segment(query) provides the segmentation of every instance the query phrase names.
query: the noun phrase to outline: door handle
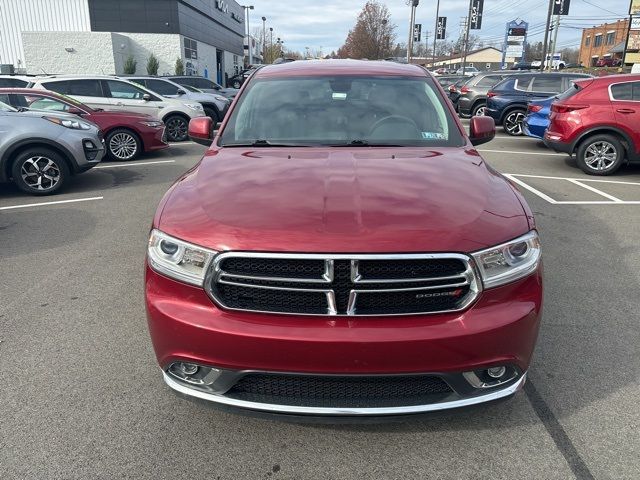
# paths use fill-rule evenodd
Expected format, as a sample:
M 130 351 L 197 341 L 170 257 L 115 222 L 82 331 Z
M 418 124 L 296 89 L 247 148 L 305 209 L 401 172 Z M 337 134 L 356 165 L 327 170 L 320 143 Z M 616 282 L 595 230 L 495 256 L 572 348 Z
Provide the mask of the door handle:
M 635 110 L 633 109 L 625 108 L 621 108 L 616 110 L 619 113 L 628 114 L 635 113 Z

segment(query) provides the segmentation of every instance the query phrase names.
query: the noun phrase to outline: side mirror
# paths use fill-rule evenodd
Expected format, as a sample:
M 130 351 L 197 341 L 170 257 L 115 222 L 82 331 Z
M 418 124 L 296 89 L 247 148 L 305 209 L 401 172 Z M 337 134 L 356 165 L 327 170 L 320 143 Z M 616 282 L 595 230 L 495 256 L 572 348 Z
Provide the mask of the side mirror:
M 149 101 L 152 99 L 151 95 L 147 93 L 145 93 L 142 98 L 143 100 L 148 102 Z
M 67 114 L 68 113 L 76 115 L 81 115 L 85 114 L 85 112 L 79 108 L 75 107 L 71 107 L 67 110 Z
M 183 89 L 178 89 L 177 91 L 177 95 L 185 95 L 187 92 Z
M 495 123 L 493 118 L 486 116 L 473 116 L 470 121 L 469 135 L 472 145 L 477 146 L 491 141 L 495 136 L 496 131 L 495 128 Z
M 188 129 L 188 133 L 190 140 L 202 145 L 210 146 L 214 137 L 213 128 L 213 120 L 209 117 L 198 117 L 190 120 Z

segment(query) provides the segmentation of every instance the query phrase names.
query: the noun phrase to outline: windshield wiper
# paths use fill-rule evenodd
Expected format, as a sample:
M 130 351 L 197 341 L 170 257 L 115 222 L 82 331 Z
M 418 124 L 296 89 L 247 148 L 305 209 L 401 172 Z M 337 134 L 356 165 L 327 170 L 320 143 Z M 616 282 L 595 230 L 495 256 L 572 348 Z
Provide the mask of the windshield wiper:
M 309 147 L 310 145 L 303 144 L 299 143 L 292 143 L 272 142 L 268 140 L 264 139 L 258 139 L 252 142 L 242 143 L 226 143 L 221 146 L 234 147 Z
M 370 142 L 366 140 L 357 139 L 355 140 L 349 141 L 342 143 L 329 144 L 325 146 L 334 147 L 402 147 L 408 145 L 403 145 L 394 143 L 376 142 Z

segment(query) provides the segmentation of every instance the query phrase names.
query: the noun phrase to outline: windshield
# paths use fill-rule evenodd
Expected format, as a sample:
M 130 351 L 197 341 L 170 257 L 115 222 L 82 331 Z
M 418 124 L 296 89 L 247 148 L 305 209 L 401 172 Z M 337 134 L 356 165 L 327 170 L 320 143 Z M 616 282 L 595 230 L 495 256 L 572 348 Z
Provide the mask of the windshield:
M 15 112 L 18 111 L 14 108 L 0 101 L 0 111 L 11 112 Z
M 312 146 L 319 145 L 342 146 L 349 145 L 442 146 L 461 146 L 463 139 L 447 107 L 430 78 L 418 77 L 314 76 L 316 77 L 261 79 L 252 82 L 234 110 L 221 136 L 220 145 L 228 146 L 239 145 L 291 145 Z

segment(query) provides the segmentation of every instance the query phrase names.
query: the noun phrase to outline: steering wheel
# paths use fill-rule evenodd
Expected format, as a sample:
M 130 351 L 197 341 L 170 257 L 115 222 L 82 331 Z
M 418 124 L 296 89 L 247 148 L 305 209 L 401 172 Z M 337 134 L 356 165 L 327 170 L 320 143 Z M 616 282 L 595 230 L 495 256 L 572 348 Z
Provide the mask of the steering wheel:
M 421 133 L 415 121 L 408 117 L 403 116 L 393 114 L 395 115 L 389 115 L 378 120 L 371 128 L 369 132 L 369 137 L 382 125 L 388 122 L 392 121 L 398 123 L 402 123 L 406 124 L 414 129 L 416 137 L 420 137 Z

